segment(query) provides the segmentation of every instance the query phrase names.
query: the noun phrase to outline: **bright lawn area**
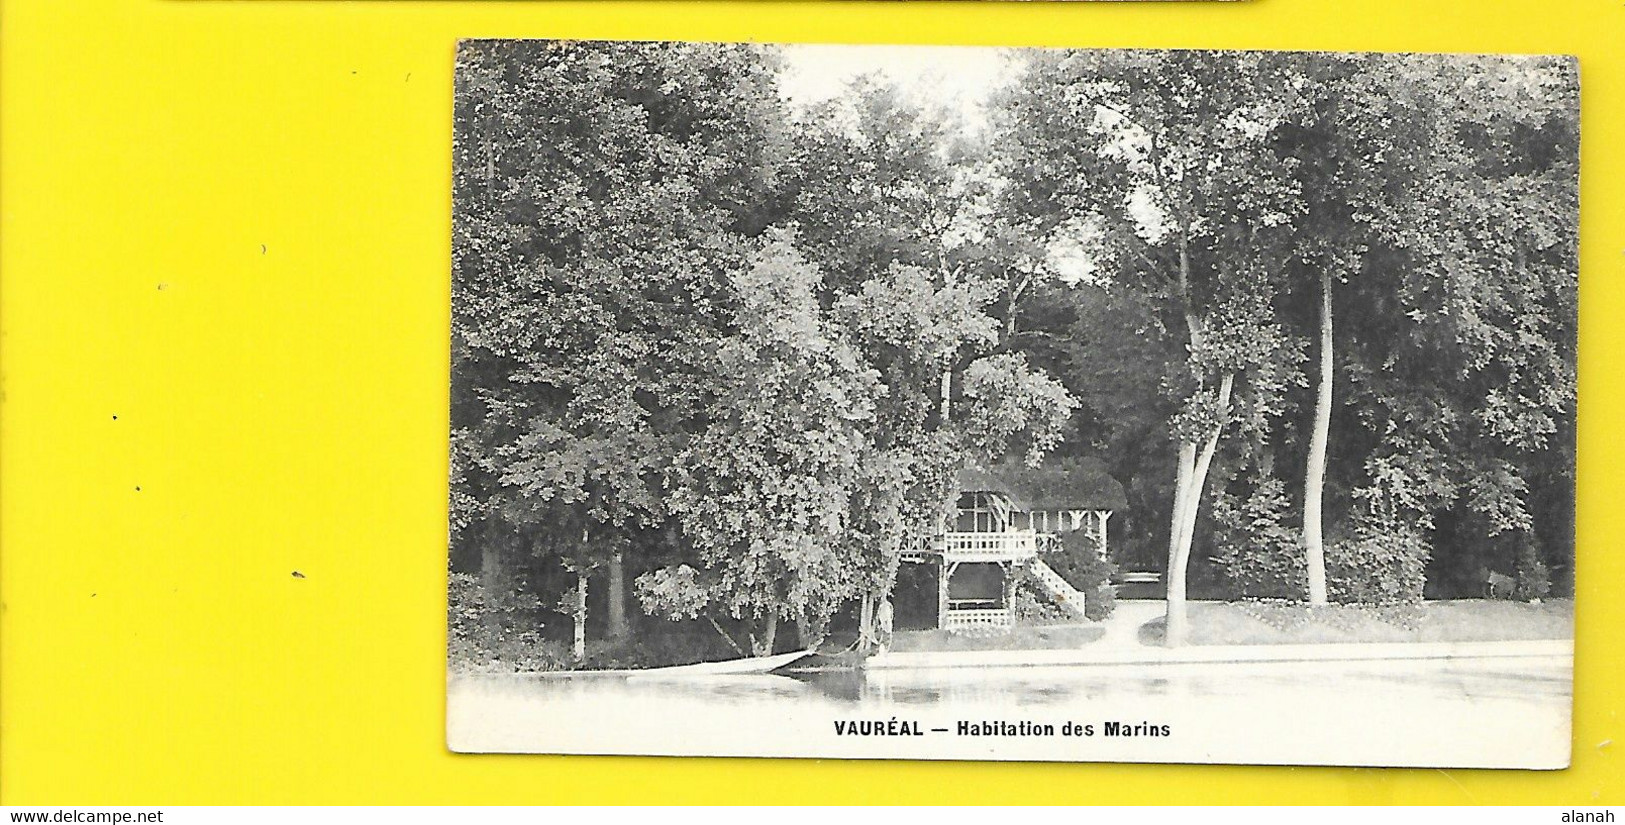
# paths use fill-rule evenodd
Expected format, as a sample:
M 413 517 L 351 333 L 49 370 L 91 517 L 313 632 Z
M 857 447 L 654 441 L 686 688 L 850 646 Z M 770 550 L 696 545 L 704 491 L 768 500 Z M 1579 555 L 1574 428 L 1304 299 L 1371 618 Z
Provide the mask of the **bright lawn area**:
M 1449 642 L 1566 639 L 1573 638 L 1573 604 L 1571 599 L 1551 599 L 1538 604 L 1495 600 L 1466 600 L 1427 602 L 1420 606 L 1379 608 L 1336 605 L 1314 608 L 1302 605 L 1255 603 L 1195 602 L 1190 604 L 1191 643 L 1201 645 L 1254 645 L 1314 643 Z M 1139 637 L 1143 643 L 1160 644 L 1163 633 L 1163 622 L 1160 618 L 1142 626 Z

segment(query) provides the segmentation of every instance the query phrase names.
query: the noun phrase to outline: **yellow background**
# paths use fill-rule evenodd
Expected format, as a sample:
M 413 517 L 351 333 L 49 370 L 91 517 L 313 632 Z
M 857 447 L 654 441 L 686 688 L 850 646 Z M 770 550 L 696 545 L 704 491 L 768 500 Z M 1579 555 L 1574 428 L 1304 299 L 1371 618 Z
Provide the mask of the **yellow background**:
M 13 804 L 349 803 L 527 803 L 560 801 L 1449 802 L 1621 804 L 1622 551 L 1619 546 L 1625 441 L 1615 410 L 1625 395 L 1625 348 L 1618 325 L 1625 297 L 1625 5 L 1618 0 L 1259 0 L 1235 3 L 765 2 L 338 2 L 334 0 L 0 0 L 0 393 L 0 801 Z M 471 36 L 1572 53 L 1581 57 L 1584 106 L 1578 662 L 1573 768 L 1557 773 L 468 756 L 448 754 L 442 739 L 451 71 L 455 39 Z

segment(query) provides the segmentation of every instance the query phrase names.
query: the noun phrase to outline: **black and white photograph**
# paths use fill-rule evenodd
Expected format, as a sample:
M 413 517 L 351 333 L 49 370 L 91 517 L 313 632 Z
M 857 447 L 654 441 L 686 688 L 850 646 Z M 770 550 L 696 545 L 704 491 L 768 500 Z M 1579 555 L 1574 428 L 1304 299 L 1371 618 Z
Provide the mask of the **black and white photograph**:
M 1267 764 L 1557 769 L 1570 763 L 1574 617 L 1579 68 L 1570 57 L 1546 56 L 473 40 L 459 44 L 454 96 L 447 741 L 458 752 Z

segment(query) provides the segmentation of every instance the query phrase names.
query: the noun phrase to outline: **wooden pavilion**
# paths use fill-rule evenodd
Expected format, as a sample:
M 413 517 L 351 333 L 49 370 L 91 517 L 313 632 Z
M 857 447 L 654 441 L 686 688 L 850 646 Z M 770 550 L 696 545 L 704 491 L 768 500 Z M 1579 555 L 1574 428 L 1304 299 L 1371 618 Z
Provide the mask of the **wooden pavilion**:
M 1112 513 L 1124 507 L 1124 491 L 1097 460 L 1071 459 L 1036 468 L 1013 464 L 967 469 L 958 476 L 960 490 L 955 521 L 946 532 L 922 542 L 918 548 L 904 554 L 903 560 L 935 579 L 935 626 L 942 629 L 1003 628 L 1014 624 L 1016 583 L 1022 570 L 1029 570 L 1050 595 L 1081 615 L 1086 597 L 1046 564 L 1042 556 L 1060 547 L 1060 534 L 1081 531 L 1088 535 L 1103 559 L 1108 551 L 1108 526 Z

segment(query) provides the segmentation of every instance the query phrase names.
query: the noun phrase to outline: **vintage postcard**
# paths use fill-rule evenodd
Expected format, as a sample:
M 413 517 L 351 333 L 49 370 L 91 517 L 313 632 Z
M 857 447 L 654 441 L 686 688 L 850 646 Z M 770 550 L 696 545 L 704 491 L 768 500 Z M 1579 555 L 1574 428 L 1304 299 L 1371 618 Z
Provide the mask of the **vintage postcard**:
M 1573 620 L 1577 261 L 1578 66 L 1562 57 L 513 41 L 465 41 L 456 58 L 447 740 L 454 751 L 1559 768 L 1569 763 Z

